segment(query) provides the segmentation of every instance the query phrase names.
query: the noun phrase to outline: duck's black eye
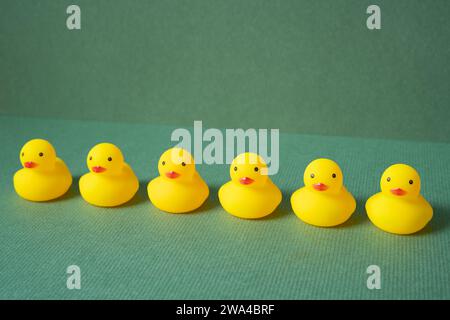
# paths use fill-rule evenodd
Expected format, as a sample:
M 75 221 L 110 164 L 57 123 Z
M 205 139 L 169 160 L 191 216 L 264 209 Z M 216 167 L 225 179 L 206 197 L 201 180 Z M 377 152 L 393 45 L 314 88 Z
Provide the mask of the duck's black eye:
M 235 171 L 239 170 L 238 169 L 235 165 L 234 170 Z
M 409 184 L 413 185 L 411 184 L 413 184 L 413 180 L 409 180 Z
M 162 161 L 162 165 L 165 165 L 165 161 Z
M 257 167 L 255 167 L 254 170 L 256 172 L 258 172 L 259 168 Z
M 40 158 L 41 157 L 44 155 L 41 151 L 39 154 Z
M 186 163 L 184 162 L 180 163 L 183 165 L 181 166 L 186 166 Z
M 312 178 L 316 177 L 315 176 L 313 173 L 309 176 Z
M 336 178 L 336 174 L 334 172 L 332 175 L 332 178 Z
M 90 162 L 92 160 L 92 156 L 90 156 L 89 158 Z
M 387 181 L 390 182 L 391 180 L 390 176 L 389 178 L 388 176 Z
M 23 151 L 21 155 L 22 155 L 23 158 L 24 154 Z
M 112 157 L 108 157 L 108 161 L 112 161 Z

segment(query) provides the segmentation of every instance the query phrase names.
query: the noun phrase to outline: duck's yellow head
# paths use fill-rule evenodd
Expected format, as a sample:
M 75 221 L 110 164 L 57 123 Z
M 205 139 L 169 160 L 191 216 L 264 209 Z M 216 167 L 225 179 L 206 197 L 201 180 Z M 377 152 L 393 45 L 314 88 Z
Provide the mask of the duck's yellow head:
M 268 180 L 267 170 L 267 166 L 264 160 L 258 154 L 246 152 L 239 155 L 232 161 L 230 168 L 230 172 L 231 180 L 236 183 L 247 186 L 256 187 L 263 186 Z
M 420 193 L 420 188 L 421 184 L 420 177 L 417 171 L 412 167 L 408 165 L 404 164 L 394 164 L 387 168 L 384 172 L 381 178 L 380 184 L 381 190 L 384 194 L 406 198 L 417 197 Z
M 168 180 L 181 182 L 191 180 L 196 172 L 194 159 L 190 153 L 184 149 L 175 147 L 168 150 L 163 153 L 160 158 L 158 164 L 158 170 L 161 177 Z
M 311 162 L 306 168 L 304 174 L 304 182 L 306 187 L 318 192 L 331 193 L 338 193 L 343 186 L 343 174 L 338 164 L 330 159 L 323 159 L 317 159 Z
M 24 168 L 38 170 L 50 170 L 54 167 L 56 160 L 56 152 L 52 145 L 48 141 L 41 139 L 34 139 L 27 142 L 22 148 L 20 152 L 20 160 Z
M 123 155 L 121 151 L 118 147 L 113 144 L 109 143 L 100 143 L 93 147 L 89 152 L 87 158 L 87 165 L 90 171 L 97 174 L 108 175 L 112 175 L 120 173 L 122 171 L 124 164 L 124 159 Z

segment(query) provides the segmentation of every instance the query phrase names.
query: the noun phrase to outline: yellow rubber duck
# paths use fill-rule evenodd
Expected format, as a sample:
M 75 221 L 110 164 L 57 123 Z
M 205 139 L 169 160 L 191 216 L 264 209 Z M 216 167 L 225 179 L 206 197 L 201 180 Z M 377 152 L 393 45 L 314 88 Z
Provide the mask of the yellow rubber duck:
M 55 199 L 65 194 L 72 184 L 72 177 L 70 171 L 62 160 L 56 156 L 56 152 L 54 148 L 48 141 L 41 139 L 34 139 L 27 142 L 20 151 L 20 160 L 24 168 L 16 172 L 13 179 L 14 187 L 18 195 L 25 199 L 32 201 L 47 201 Z
M 291 197 L 291 203 L 294 213 L 303 221 L 314 226 L 325 227 L 331 227 L 339 225 L 347 221 L 356 209 L 356 202 L 351 193 L 347 191 L 343 184 L 343 174 L 337 163 L 329 159 L 322 159 L 313 160 L 306 168 L 304 174 L 304 182 L 305 186 L 294 192 Z
M 266 163 L 260 156 L 254 153 L 242 153 L 233 160 L 230 167 L 230 172 L 231 180 L 222 186 L 218 191 L 219 200 L 223 208 L 229 213 L 240 218 L 251 219 L 261 218 L 270 214 L 277 208 L 282 199 L 282 194 L 278 187 L 270 180 Z
M 413 168 L 405 164 L 394 164 L 385 170 L 380 181 L 381 192 L 374 195 L 367 200 L 366 205 L 366 210 L 369 218 L 374 225 L 387 232 L 404 235 L 414 233 L 424 228 L 431 219 L 433 215 L 433 210 L 431 206 L 420 194 L 421 181 L 418 172 Z
M 138 190 L 139 186 L 139 182 L 132 169 L 128 164 L 124 162 L 124 158 L 120 149 L 116 146 L 110 143 L 100 143 L 93 147 L 89 152 L 87 158 L 87 165 L 90 171 L 81 177 L 79 183 L 80 192 L 85 201 L 93 205 L 103 207 L 114 207 L 125 203 L 132 199 Z
M 150 181 L 147 188 L 149 199 L 160 210 L 171 213 L 184 213 L 192 211 L 200 207 L 209 196 L 209 189 L 207 185 L 196 170 L 194 159 L 189 152 L 181 148 L 171 148 L 163 153 L 160 158 L 158 164 L 158 169 L 160 176 Z

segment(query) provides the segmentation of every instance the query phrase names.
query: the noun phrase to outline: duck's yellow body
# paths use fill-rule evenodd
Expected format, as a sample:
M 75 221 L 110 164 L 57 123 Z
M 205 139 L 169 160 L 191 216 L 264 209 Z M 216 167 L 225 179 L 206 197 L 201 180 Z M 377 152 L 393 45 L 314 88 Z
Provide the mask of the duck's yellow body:
M 24 168 L 16 172 L 13 179 L 14 187 L 18 195 L 25 199 L 32 201 L 49 201 L 60 197 L 66 193 L 72 184 L 72 177 L 70 171 L 62 160 L 56 157 L 56 153 L 52 145 L 47 141 L 40 139 L 34 139 L 25 144 L 21 151 L 20 156 Z
M 337 194 L 322 194 L 305 187 L 295 191 L 291 198 L 291 204 L 294 212 L 300 219 L 309 224 L 322 227 L 330 227 L 340 225 L 348 220 L 356 209 L 356 202 L 352 195 L 343 187 L 341 191 Z
M 317 159 L 310 163 L 306 169 L 304 175 L 304 180 L 305 186 L 295 191 L 291 197 L 291 203 L 294 213 L 303 221 L 314 226 L 325 227 L 331 227 L 339 225 L 347 221 L 356 209 L 356 202 L 353 196 L 343 185 L 343 175 L 341 170 L 337 164 L 333 161 L 328 159 Z
M 150 201 L 160 210 L 171 213 L 184 213 L 193 211 L 201 206 L 209 196 L 209 188 L 197 172 L 190 182 L 187 183 L 170 181 L 162 177 L 158 177 L 149 182 L 147 190 Z
M 231 164 L 230 171 L 231 180 L 222 186 L 219 190 L 219 200 L 223 208 L 229 213 L 237 217 L 247 219 L 256 219 L 264 217 L 272 213 L 278 206 L 282 199 L 282 194 L 278 187 L 271 181 L 267 174 L 267 167 L 264 161 L 260 156 L 250 153 L 243 153 L 235 158 Z
M 139 182 L 131 167 L 126 163 L 120 150 L 114 145 L 107 143 L 101 143 L 92 148 L 88 155 L 87 164 L 90 172 L 81 177 L 79 183 L 80 192 L 84 200 L 93 205 L 103 207 L 113 207 L 121 205 L 131 200 L 138 190 L 139 186 Z
M 171 213 L 185 213 L 193 211 L 199 208 L 209 196 L 209 189 L 207 185 L 196 170 L 193 157 L 186 150 L 178 148 L 172 148 L 163 153 L 158 164 L 158 168 L 160 176 L 150 181 L 147 188 L 149 198 L 155 207 L 163 211 Z
M 369 218 L 374 225 L 387 232 L 404 235 L 415 233 L 423 229 L 432 218 L 433 214 L 433 210 L 431 206 L 420 194 L 420 178 L 415 169 L 404 164 L 397 164 L 390 167 L 384 172 L 380 183 L 382 191 L 369 198 L 366 203 L 366 210 Z
M 278 206 L 281 201 L 282 197 L 280 190 L 270 181 L 266 185 L 264 188 L 251 188 L 239 185 L 233 181 L 229 181 L 219 189 L 219 195 L 220 202 L 223 208 L 229 213 L 237 217 L 247 219 L 256 219 L 264 217 L 272 213 Z

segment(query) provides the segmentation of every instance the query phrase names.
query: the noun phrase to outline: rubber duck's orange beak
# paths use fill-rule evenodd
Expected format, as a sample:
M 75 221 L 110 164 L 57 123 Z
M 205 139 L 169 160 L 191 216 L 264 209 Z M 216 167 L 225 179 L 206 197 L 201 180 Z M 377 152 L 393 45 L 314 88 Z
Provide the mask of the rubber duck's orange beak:
M 170 171 L 165 173 L 166 177 L 171 178 L 169 179 L 174 179 L 178 177 L 180 175 L 176 172 L 174 171 Z
M 407 192 L 404 190 L 400 188 L 395 188 L 393 189 L 392 189 L 389 191 L 393 194 L 397 196 L 402 196 L 406 194 Z
M 240 177 L 239 182 L 244 185 L 248 185 L 254 182 L 254 180 L 248 177 L 243 177 L 245 178 L 241 178 Z
M 25 162 L 24 165 L 25 168 L 31 168 L 29 169 L 36 167 L 37 165 L 38 164 L 33 162 L 29 161 L 31 162 Z
M 101 173 L 107 170 L 106 169 L 106 168 L 99 166 L 94 166 L 93 168 L 92 166 L 92 171 L 96 173 Z
M 313 188 L 318 191 L 324 191 L 328 189 L 328 186 L 326 184 L 320 183 L 316 183 L 318 184 L 313 184 Z

